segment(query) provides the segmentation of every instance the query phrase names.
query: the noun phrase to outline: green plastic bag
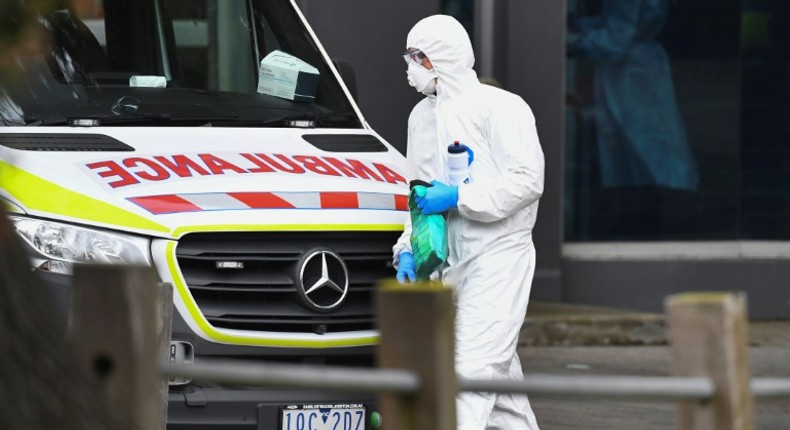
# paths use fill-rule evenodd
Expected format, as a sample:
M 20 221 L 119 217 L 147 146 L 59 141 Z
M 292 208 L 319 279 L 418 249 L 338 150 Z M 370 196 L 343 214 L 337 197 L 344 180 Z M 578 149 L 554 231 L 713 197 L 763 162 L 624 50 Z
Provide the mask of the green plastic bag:
M 412 181 L 409 202 L 409 208 L 412 225 L 411 242 L 415 265 L 415 271 L 418 280 L 425 280 L 446 261 L 448 250 L 446 231 L 446 221 L 442 214 L 425 215 L 416 205 L 415 198 L 418 194 L 421 197 L 425 195 L 428 184 L 422 181 Z

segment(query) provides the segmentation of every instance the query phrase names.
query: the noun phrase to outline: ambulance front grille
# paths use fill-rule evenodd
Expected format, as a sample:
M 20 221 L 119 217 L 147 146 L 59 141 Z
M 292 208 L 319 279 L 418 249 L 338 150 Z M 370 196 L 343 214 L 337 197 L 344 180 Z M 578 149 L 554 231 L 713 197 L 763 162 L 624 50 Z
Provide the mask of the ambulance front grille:
M 391 248 L 400 232 L 240 232 L 236 233 L 201 233 L 189 234 L 180 240 L 176 250 L 178 264 L 191 293 L 204 316 L 214 327 L 254 331 L 316 333 L 333 333 L 373 329 L 375 325 L 373 310 L 373 294 L 377 281 L 395 274 L 388 264 L 391 259 Z M 323 313 L 311 309 L 301 297 L 297 289 L 299 263 L 305 254 L 315 250 L 328 250 L 334 252 L 344 261 L 349 273 L 349 290 L 342 304 L 331 311 Z

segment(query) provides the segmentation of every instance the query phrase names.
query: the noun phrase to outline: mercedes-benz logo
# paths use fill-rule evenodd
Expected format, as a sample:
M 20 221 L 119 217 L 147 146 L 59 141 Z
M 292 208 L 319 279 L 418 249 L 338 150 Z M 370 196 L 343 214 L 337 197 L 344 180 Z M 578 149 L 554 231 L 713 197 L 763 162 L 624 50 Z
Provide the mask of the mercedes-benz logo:
M 326 250 L 316 250 L 308 254 L 302 261 L 299 276 L 298 291 L 303 300 L 311 309 L 321 312 L 327 312 L 333 310 L 341 305 L 347 294 L 349 285 L 348 278 L 348 271 L 344 262 L 336 253 Z

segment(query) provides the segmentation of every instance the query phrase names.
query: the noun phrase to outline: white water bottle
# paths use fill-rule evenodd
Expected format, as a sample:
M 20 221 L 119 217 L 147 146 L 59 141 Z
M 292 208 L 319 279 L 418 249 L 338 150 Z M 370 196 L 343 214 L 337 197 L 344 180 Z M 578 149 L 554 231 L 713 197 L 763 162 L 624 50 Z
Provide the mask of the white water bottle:
M 448 146 L 448 156 L 449 178 L 450 185 L 458 186 L 459 185 L 466 182 L 469 176 L 469 157 L 467 151 L 467 147 L 458 141 L 454 141 L 454 143 Z

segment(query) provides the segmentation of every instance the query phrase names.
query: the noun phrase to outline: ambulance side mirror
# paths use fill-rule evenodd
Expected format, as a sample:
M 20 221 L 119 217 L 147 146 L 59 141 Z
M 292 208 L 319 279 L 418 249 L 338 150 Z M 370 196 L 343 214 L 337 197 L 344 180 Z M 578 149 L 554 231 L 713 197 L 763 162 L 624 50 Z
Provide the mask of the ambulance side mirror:
M 344 60 L 340 59 L 334 59 L 332 60 L 342 79 L 349 90 L 354 100 L 358 102 L 357 90 L 355 72 L 353 68 L 350 63 Z

